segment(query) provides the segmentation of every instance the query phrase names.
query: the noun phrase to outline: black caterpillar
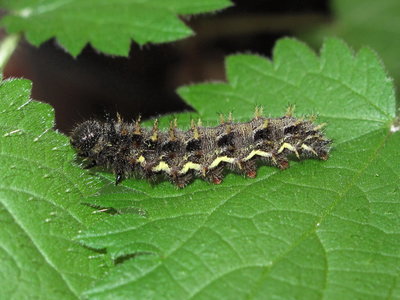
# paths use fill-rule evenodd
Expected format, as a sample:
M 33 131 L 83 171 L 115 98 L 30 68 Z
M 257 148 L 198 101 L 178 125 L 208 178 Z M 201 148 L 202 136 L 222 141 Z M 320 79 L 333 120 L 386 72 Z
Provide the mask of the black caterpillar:
M 71 134 L 71 144 L 77 151 L 79 156 L 88 160 L 87 168 L 101 166 L 113 171 L 116 176 L 116 184 L 135 174 L 152 180 L 157 174 L 165 174 L 171 182 L 181 188 L 188 184 L 196 176 L 218 184 L 222 182 L 225 167 L 253 178 L 256 176 L 257 160 L 261 160 L 269 165 L 284 169 L 289 167 L 288 157 L 295 157 L 299 159 L 316 158 L 324 160 L 328 159 L 331 141 L 325 137 L 321 130 L 324 124 L 315 125 L 312 119 L 296 118 L 292 116 L 293 109 L 289 108 L 285 116 L 278 118 L 263 118 L 261 109 L 257 108 L 253 119 L 245 123 L 233 123 L 231 116 L 226 122 L 222 117 L 221 124 L 215 127 L 203 127 L 200 121 L 196 124 L 192 120 L 191 129 L 184 131 L 177 128 L 176 120 L 172 121 L 168 131 L 159 131 L 157 119 L 152 129 L 141 128 L 140 119 L 133 123 L 124 123 L 119 116 L 117 121 L 109 122 L 102 122 L 94 120 L 88 120 L 78 125 Z

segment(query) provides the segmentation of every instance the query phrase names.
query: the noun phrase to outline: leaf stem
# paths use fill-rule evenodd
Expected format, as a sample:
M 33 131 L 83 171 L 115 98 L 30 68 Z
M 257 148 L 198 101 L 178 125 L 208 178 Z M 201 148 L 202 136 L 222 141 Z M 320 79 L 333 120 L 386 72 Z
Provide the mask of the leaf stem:
M 3 71 L 5 66 L 17 47 L 19 42 L 21 38 L 21 34 L 12 34 L 7 36 L 1 41 L 0 46 L 0 68 L 1 74 Z

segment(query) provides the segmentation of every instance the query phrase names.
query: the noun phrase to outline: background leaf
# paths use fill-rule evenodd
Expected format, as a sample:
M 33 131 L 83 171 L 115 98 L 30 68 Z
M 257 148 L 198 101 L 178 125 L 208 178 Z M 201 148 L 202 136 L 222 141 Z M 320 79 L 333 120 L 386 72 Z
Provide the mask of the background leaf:
M 23 31 L 27 39 L 34 45 L 38 45 L 53 37 L 75 57 L 87 43 L 104 53 L 128 56 L 132 39 L 141 45 L 148 43 L 159 43 L 175 41 L 191 35 L 192 31 L 176 15 L 188 15 L 215 11 L 226 7 L 232 4 L 227 0 L 207 0 L 191 1 L 169 0 L 87 0 L 83 1 L 77 0 L 0 0 L 0 6 L 8 11 L 8 15 L 3 18 L 2 23 L 10 33 Z
M 332 9 L 336 17 L 334 22 L 330 25 L 322 27 L 305 36 L 310 41 L 319 46 L 327 36 L 338 36 L 344 39 L 351 45 L 358 48 L 365 46 L 370 46 L 376 50 L 382 58 L 389 71 L 390 75 L 394 77 L 397 87 L 400 82 L 400 62 L 399 58 L 400 40 L 398 37 L 400 33 L 400 21 L 399 17 L 400 9 L 400 2 L 396 0 L 387 0 L 379 2 L 372 0 L 356 0 L 352 1 L 340 0 L 331 0 Z
M 78 232 L 101 217 L 91 214 L 91 210 L 81 204 L 82 198 L 94 193 L 100 186 L 100 179 L 88 176 L 73 163 L 74 154 L 66 137 L 52 130 L 54 115 L 49 105 L 29 100 L 31 84 L 28 80 L 9 80 L 0 82 L 0 246 L 0 281 L 1 299 L 76 299 L 84 289 L 88 288 L 93 280 L 97 279 L 107 270 L 109 263 L 107 256 L 82 247 L 74 239 Z
M 291 163 L 291 168 L 285 171 L 270 167 L 260 167 L 257 179 L 247 179 L 235 174 L 228 175 L 223 184 L 216 186 L 199 180 L 179 191 L 167 181 L 153 186 L 143 180 L 127 180 L 118 188 L 107 187 L 86 201 L 120 214 L 105 216 L 103 220 L 78 236 L 81 242 L 90 247 L 107 250 L 117 265 L 108 275 L 84 294 L 93 298 L 126 298 L 133 295 L 139 299 L 246 299 L 285 298 L 310 299 L 399 298 L 400 217 L 399 158 L 400 134 L 392 127 L 395 116 L 395 100 L 392 81 L 388 78 L 379 60 L 371 50 L 363 48 L 356 55 L 339 40 L 326 40 L 319 57 L 303 44 L 295 40 L 285 39 L 278 42 L 274 51 L 273 62 L 256 55 L 238 55 L 227 57 L 227 69 L 228 83 L 208 83 L 181 88 L 178 93 L 195 108 L 208 125 L 216 125 L 216 112 L 226 113 L 232 110 L 237 120 L 243 121 L 251 118 L 255 105 L 264 105 L 268 115 L 281 116 L 288 103 L 297 104 L 297 115 L 318 113 L 320 122 L 329 122 L 326 133 L 334 142 L 330 160 L 325 162 L 310 160 Z M 188 125 L 190 114 L 180 116 L 182 124 Z M 105 175 L 106 180 L 113 181 L 112 175 Z

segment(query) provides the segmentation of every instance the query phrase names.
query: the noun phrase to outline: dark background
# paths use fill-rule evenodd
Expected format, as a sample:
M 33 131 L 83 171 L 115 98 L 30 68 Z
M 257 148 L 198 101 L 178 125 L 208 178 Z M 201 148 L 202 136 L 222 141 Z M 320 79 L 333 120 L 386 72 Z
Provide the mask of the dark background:
M 218 13 L 182 18 L 197 34 L 184 40 L 168 44 L 139 46 L 132 43 L 129 57 L 112 57 L 99 53 L 88 45 L 77 58 L 73 58 L 60 47 L 55 40 L 51 40 L 36 48 L 23 40 L 5 68 L 5 77 L 24 77 L 33 81 L 32 99 L 50 103 L 56 110 L 56 128 L 65 133 L 69 133 L 76 123 L 89 118 L 100 118 L 115 117 L 117 111 L 127 120 L 131 120 L 140 114 L 144 119 L 166 113 L 193 109 L 183 102 L 175 92 L 176 88 L 183 85 L 207 81 L 225 80 L 224 56 L 239 52 L 249 52 L 270 56 L 275 41 L 284 36 L 293 36 L 302 31 L 330 21 L 329 0 L 252 1 L 234 0 L 234 6 Z

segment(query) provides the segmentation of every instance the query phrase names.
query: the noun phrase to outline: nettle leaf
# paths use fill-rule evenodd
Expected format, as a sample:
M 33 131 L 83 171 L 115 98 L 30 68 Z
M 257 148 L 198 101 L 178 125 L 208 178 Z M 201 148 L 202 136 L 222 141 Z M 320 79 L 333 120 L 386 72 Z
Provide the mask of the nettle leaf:
M 331 4 L 333 12 L 336 17 L 332 24 L 315 29 L 311 34 L 307 35 L 307 39 L 319 45 L 322 44 L 323 39 L 327 36 L 338 36 L 349 42 L 352 46 L 359 47 L 368 45 L 378 51 L 391 75 L 395 78 L 397 86 L 400 82 L 400 62 L 398 53 L 400 48 L 400 40 L 398 37 L 400 34 L 400 22 L 399 17 L 400 5 L 400 1 L 396 0 L 375 1 L 373 0 L 355 0 L 351 1 L 343 0 L 333 0 Z
M 74 154 L 66 137 L 52 130 L 54 114 L 49 105 L 29 100 L 31 84 L 28 80 L 14 80 L 1 81 L 0 86 L 0 259 L 0 282 L 1 298 L 8 299 L 75 299 L 108 269 L 109 260 L 103 253 L 96 253 L 79 245 L 74 238 L 81 230 L 103 218 L 92 214 L 92 210 L 81 204 L 82 199 L 93 193 L 99 188 L 101 183 L 98 178 L 89 176 L 74 164 Z
M 291 163 L 291 168 L 283 171 L 270 167 L 260 167 L 257 179 L 247 179 L 235 174 L 229 174 L 221 185 L 214 185 L 198 180 L 184 189 L 177 189 L 168 182 L 152 185 L 143 180 L 127 180 L 118 188 L 112 187 L 113 176 L 106 177 L 109 182 L 96 196 L 86 200 L 91 203 L 116 214 L 103 216 L 101 222 L 80 234 L 78 238 L 84 245 L 97 249 L 106 249 L 117 266 L 92 288 L 86 291 L 85 296 L 97 299 L 134 297 L 138 299 L 250 299 L 282 298 L 309 299 L 399 298 L 400 234 L 400 160 L 398 154 L 400 135 L 395 124 L 395 101 L 393 85 L 373 51 L 363 48 L 356 55 L 340 40 L 326 40 L 319 57 L 301 42 L 284 38 L 276 44 L 272 61 L 257 55 L 236 55 L 228 57 L 226 64 L 228 83 L 209 83 L 183 87 L 178 91 L 209 125 L 217 124 L 216 112 L 227 113 L 232 111 L 237 120 L 243 121 L 251 119 L 255 105 L 263 105 L 268 115 L 275 117 L 282 115 L 288 103 L 296 104 L 298 116 L 318 112 L 320 122 L 327 122 L 326 135 L 334 140 L 330 159 L 326 162 L 311 160 Z M 189 124 L 189 114 L 184 114 L 181 119 L 182 127 Z
M 1 0 L 1 6 L 9 12 L 3 19 L 2 23 L 10 33 L 24 32 L 27 39 L 34 45 L 38 45 L 53 37 L 75 57 L 88 42 L 97 49 L 105 53 L 117 55 L 128 55 L 132 39 L 141 45 L 149 43 L 161 43 L 175 41 L 189 36 L 193 34 L 192 30 L 185 25 L 176 15 L 189 15 L 215 11 L 232 5 L 229 0 L 204 0 L 192 1 L 170 0 L 79 0 L 23 0 L 19 1 L 9 0 Z

